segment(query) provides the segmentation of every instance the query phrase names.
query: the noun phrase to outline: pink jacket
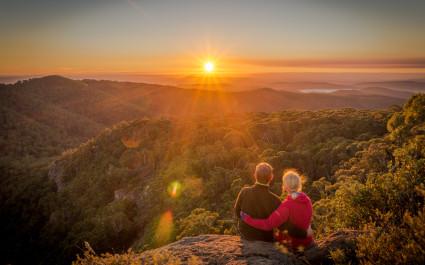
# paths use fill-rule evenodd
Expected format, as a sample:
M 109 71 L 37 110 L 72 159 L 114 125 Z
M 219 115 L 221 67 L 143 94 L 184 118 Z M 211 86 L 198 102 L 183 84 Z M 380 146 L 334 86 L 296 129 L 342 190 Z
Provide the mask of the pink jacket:
M 294 200 L 289 194 L 286 198 L 274 212 L 266 219 L 254 219 L 248 215 L 243 218 L 244 222 L 258 229 L 268 231 L 278 227 L 289 220 L 293 224 L 299 228 L 307 230 L 312 221 L 312 204 L 310 198 L 304 193 L 298 193 L 298 195 Z M 313 238 L 311 236 L 306 238 L 295 238 L 285 234 L 277 238 L 281 241 L 285 241 L 289 240 L 291 247 L 295 248 L 302 247 L 308 247 L 313 242 Z

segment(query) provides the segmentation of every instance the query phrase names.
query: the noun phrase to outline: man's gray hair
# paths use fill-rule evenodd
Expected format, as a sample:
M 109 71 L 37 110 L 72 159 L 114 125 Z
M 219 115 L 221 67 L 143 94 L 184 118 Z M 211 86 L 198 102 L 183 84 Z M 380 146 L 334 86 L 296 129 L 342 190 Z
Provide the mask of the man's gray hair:
M 254 174 L 257 181 L 264 184 L 269 182 L 271 178 L 272 172 L 273 174 L 273 169 L 271 165 L 265 162 L 258 163 L 255 169 L 255 174 Z

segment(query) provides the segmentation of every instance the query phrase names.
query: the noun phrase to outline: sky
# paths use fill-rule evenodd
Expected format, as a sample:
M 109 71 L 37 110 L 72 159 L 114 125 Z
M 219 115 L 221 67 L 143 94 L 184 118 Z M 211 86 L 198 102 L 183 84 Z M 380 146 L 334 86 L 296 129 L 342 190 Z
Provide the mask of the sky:
M 281 72 L 352 72 L 425 73 L 425 0 L 370 0 L 366 1 L 332 0 L 186 0 L 74 0 L 70 1 L 50 0 L 0 0 L 0 75 L 39 74 L 119 73 L 176 74 L 192 74 L 200 70 L 203 62 L 210 59 L 215 62 L 217 71 L 226 74 Z

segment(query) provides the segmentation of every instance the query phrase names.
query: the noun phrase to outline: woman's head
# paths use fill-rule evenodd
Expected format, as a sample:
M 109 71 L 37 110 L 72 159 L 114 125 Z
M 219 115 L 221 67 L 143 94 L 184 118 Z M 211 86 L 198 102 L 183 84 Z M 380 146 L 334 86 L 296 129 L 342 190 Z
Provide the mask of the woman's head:
M 294 169 L 290 169 L 284 171 L 282 179 L 282 188 L 289 193 L 294 192 L 298 192 L 302 190 L 302 178 L 300 174 L 295 170 Z

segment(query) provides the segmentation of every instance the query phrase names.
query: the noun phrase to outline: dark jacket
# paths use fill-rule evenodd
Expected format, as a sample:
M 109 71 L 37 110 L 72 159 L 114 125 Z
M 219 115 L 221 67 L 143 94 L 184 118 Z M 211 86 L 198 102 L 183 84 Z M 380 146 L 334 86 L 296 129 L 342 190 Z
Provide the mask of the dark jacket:
M 262 231 L 250 226 L 242 221 L 240 218 L 240 212 L 241 210 L 254 218 L 261 219 L 267 218 L 272 213 L 280 206 L 281 202 L 280 198 L 269 190 L 269 186 L 267 185 L 257 183 L 249 187 L 242 188 L 237 198 L 234 208 L 234 213 L 237 220 L 237 226 L 242 237 L 247 240 L 257 240 L 270 242 L 274 241 L 273 235 L 273 231 Z M 295 227 L 288 222 L 279 228 L 287 230 L 290 234 L 301 238 L 306 236 L 306 231 Z

